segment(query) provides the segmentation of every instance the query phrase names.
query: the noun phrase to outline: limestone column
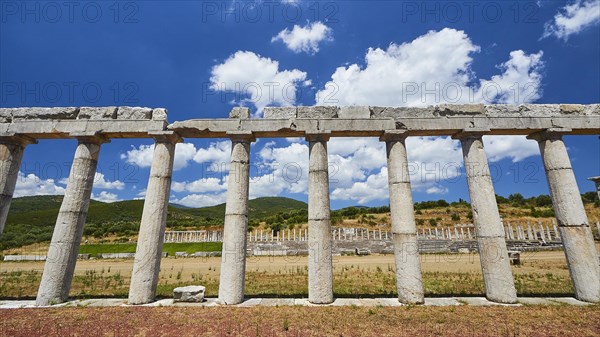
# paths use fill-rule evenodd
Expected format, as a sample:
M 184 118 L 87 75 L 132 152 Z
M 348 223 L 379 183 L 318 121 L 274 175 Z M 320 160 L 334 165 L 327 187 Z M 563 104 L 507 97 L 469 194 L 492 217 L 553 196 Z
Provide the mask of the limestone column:
M 592 177 L 588 178 L 588 180 L 593 181 L 595 184 L 596 191 L 598 195 L 599 199 L 600 197 L 600 176 L 594 176 L 596 177 Z M 1 230 L 0 232 L 1 234 Z
M 68 297 L 88 209 L 95 175 L 101 143 L 108 142 L 105 138 L 99 136 L 83 135 L 72 135 L 78 138 L 78 145 L 74 156 L 66 191 L 59 211 L 36 300 L 36 305 L 43 306 L 65 302 Z
M 0 235 L 2 234 L 8 214 L 18 175 L 24 150 L 27 145 L 37 143 L 34 139 L 24 136 L 12 136 L 8 137 L 1 137 L 0 140 Z
M 333 277 L 332 254 L 332 240 L 331 233 L 328 165 L 327 142 L 330 138 L 328 133 L 320 134 L 307 134 L 306 138 L 309 142 L 308 211 L 308 245 L 309 249 L 308 264 L 308 280 L 309 302 L 317 304 L 333 303 Z
M 471 132 L 461 132 L 453 138 L 460 139 L 461 143 L 473 216 L 473 221 L 475 226 L 486 293 L 488 300 L 501 303 L 516 303 L 517 299 L 513 276 L 508 255 L 504 229 L 500 218 L 494 190 L 489 170 L 488 163 L 482 140 L 483 132 Z
M 163 241 L 166 224 L 174 157 L 176 144 L 182 140 L 176 133 L 168 131 L 152 133 L 155 143 L 149 179 L 144 203 L 131 280 L 128 299 L 129 304 L 135 305 L 149 303 L 154 301 L 158 282 L 161 262 Z
M 403 132 L 386 132 L 380 139 L 386 142 L 388 177 L 392 234 L 392 239 L 394 246 L 398 299 L 401 303 L 412 304 L 424 304 L 424 293 L 418 249 L 417 231 L 415 219 L 408 165 L 407 153 L 405 143 L 407 135 Z
M 590 227 L 570 161 L 561 133 L 569 130 L 546 130 L 527 137 L 538 141 L 545 169 L 551 197 L 560 232 L 569 269 L 575 291 L 576 298 L 582 301 L 591 302 L 600 302 L 600 267 L 598 263 L 598 255 L 594 243 L 593 235 Z
M 250 160 L 250 145 L 255 139 L 251 132 L 227 133 L 232 141 L 231 160 L 229 173 L 224 226 L 219 291 L 219 300 L 226 304 L 240 304 L 244 298 L 244 294 L 246 259 L 246 248 L 247 244 L 246 237 L 248 221 L 249 178 Z M 263 240 L 261 230 L 261 242 Z

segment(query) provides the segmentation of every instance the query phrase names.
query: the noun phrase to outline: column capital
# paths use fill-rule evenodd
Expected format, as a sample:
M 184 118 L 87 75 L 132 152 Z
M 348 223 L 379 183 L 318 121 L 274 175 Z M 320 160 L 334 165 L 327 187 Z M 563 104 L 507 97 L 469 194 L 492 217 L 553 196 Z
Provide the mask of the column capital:
M 37 140 L 33 138 L 28 136 L 11 133 L 5 134 L 7 133 L 0 133 L 0 143 L 7 144 L 12 144 L 19 145 L 23 147 L 24 147 L 31 144 L 37 144 Z
M 474 128 L 470 129 L 464 129 L 456 134 L 452 135 L 452 139 L 457 139 L 459 140 L 467 138 L 477 138 L 481 139 L 482 137 L 490 132 L 490 129 L 484 128 Z
M 107 137 L 98 132 L 73 132 L 69 133 L 70 138 L 71 137 L 77 139 L 79 143 L 88 143 L 97 144 L 99 145 L 105 143 L 109 143 L 110 139 Z
M 380 141 L 386 141 L 384 142 L 391 141 L 404 141 L 409 135 L 407 130 L 386 130 L 380 137 Z
M 155 139 L 155 142 L 168 143 L 179 143 L 183 142 L 183 138 L 180 135 L 173 131 L 150 131 L 152 132 L 148 132 L 148 135 Z
M 551 128 L 536 132 L 531 134 L 526 137 L 527 139 L 531 139 L 539 142 L 547 140 L 556 140 L 561 139 L 563 135 L 570 133 L 573 129 L 565 128 Z
M 589 180 L 596 183 L 596 184 L 600 184 L 600 176 L 596 176 L 594 177 L 590 177 L 586 179 Z
M 233 141 L 239 141 L 251 143 L 256 141 L 256 137 L 254 136 L 253 132 L 249 131 L 228 131 L 227 133 L 227 137 L 228 137 Z
M 312 132 L 309 132 L 305 133 L 305 139 L 310 142 L 313 141 L 325 141 L 325 142 L 329 141 L 329 140 L 331 136 L 331 131 L 316 131 Z

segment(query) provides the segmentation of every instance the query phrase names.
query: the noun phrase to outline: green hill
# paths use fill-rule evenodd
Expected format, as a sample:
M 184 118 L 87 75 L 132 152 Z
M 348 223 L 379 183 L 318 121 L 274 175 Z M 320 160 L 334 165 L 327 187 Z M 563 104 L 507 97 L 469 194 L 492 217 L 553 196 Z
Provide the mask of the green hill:
M 4 232 L 0 237 L 0 249 L 15 247 L 38 242 L 50 241 L 63 196 L 36 196 L 13 199 Z M 117 235 L 125 237 L 135 235 L 139 229 L 144 200 L 131 200 L 112 203 L 105 203 L 92 200 L 88 212 L 84 235 L 100 238 L 109 235 Z M 225 203 L 215 206 L 200 208 L 185 208 L 180 205 L 170 205 L 168 209 L 167 226 L 174 230 L 181 230 L 189 228 L 197 229 L 222 226 L 224 221 Z M 249 200 L 249 218 L 254 221 L 258 221 L 272 214 L 308 209 L 306 203 L 292 199 L 280 197 L 267 197 Z
M 303 202 L 288 198 L 280 197 L 265 197 L 254 199 L 249 201 L 249 219 L 261 219 L 267 216 L 282 212 L 286 212 L 294 210 L 300 210 L 307 209 L 307 204 Z M 225 204 L 219 204 L 219 205 L 208 207 L 192 209 L 180 209 L 182 211 L 195 216 L 214 218 L 223 218 L 225 213 Z

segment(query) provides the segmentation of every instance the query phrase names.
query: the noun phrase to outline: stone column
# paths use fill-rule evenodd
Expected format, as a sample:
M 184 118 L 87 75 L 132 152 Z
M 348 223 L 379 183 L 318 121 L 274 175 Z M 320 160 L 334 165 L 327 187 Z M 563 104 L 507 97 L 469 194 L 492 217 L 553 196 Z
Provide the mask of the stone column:
M 63 302 L 67 300 L 73 276 L 82 235 L 90 200 L 98 159 L 101 144 L 108 140 L 98 136 L 79 136 L 75 135 L 79 142 L 74 157 L 66 190 L 56 222 L 36 300 L 36 305 L 45 306 Z
M 596 177 L 592 177 L 588 178 L 588 180 L 593 181 L 595 184 L 596 191 L 598 195 L 599 199 L 600 197 L 600 176 L 594 176 Z M 0 232 L 1 234 L 1 230 Z
M 394 250 L 396 270 L 396 280 L 399 302 L 407 304 L 424 304 L 424 293 L 418 249 L 417 230 L 414 214 L 414 210 L 405 141 L 407 136 L 404 131 L 398 132 L 386 132 L 380 139 L 386 142 L 390 210 L 391 214 L 392 239 L 394 246 Z
M 182 140 L 175 132 L 166 131 L 150 134 L 155 138 L 155 143 L 151 169 L 145 198 L 131 279 L 128 299 L 129 303 L 135 305 L 149 303 L 154 301 L 158 282 L 161 262 L 163 241 L 166 224 L 175 150 L 177 143 Z
M 482 138 L 483 132 L 471 132 L 461 132 L 453 137 L 461 141 L 473 216 L 473 221 L 476 228 L 477 238 L 486 293 L 488 300 L 501 303 L 516 303 L 517 299 L 513 276 L 508 255 L 504 230 L 500 217 L 488 165 L 487 157 L 484 150 Z
M 306 138 L 309 142 L 308 211 L 308 245 L 309 249 L 308 264 L 308 280 L 309 302 L 317 304 L 333 303 L 333 277 L 332 254 L 332 240 L 331 233 L 328 165 L 327 142 L 330 138 L 328 133 L 320 134 L 307 134 Z
M 249 180 L 250 158 L 250 145 L 255 139 L 251 132 L 227 133 L 232 141 L 231 162 L 229 173 L 223 237 L 219 292 L 219 300 L 226 304 L 240 304 L 244 298 L 244 294 L 246 259 L 246 236 L 248 221 Z M 263 241 L 261 230 L 261 241 Z
M 18 175 L 24 150 L 27 145 L 37 143 L 34 139 L 24 136 L 12 136 L 8 137 L 1 137 L 0 140 L 0 235 L 2 234 L 8 214 Z
M 598 263 L 598 254 L 595 247 L 592 233 L 587 217 L 565 145 L 562 139 L 562 133 L 569 130 L 546 130 L 527 137 L 538 141 L 545 169 L 551 197 L 561 236 L 570 273 L 574 287 L 576 298 L 582 301 L 591 302 L 600 302 L 600 267 Z

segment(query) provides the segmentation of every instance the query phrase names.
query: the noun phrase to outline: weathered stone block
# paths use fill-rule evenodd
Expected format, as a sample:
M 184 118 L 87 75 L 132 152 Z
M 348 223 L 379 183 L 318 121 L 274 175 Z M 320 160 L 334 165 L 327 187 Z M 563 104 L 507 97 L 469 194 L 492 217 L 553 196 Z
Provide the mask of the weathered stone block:
M 583 112 L 584 115 L 600 115 L 600 104 L 591 104 L 585 106 Z
M 10 123 L 12 120 L 12 115 L 9 109 L 0 109 L 0 123 Z
M 47 120 L 70 119 L 76 119 L 80 108 L 72 107 L 58 107 L 56 108 L 16 108 L 8 109 L 13 121 L 24 120 L 33 120 L 40 119 Z
M 173 290 L 174 302 L 201 302 L 204 300 L 205 288 L 204 286 L 188 286 L 184 287 L 178 287 Z
M 397 118 L 418 118 L 437 117 L 435 107 L 431 106 L 426 108 L 410 107 L 370 107 L 371 113 L 371 118 L 390 118 L 388 117 Z
M 245 107 L 235 107 L 230 111 L 229 116 L 229 118 L 243 119 L 247 119 L 250 118 L 250 109 Z
M 443 116 L 462 115 L 479 115 L 485 113 L 485 106 L 482 104 L 441 104 L 436 107 L 437 113 Z
M 560 115 L 561 110 L 560 105 L 556 104 L 523 104 L 519 106 L 519 111 L 521 115 L 526 116 L 556 116 Z
M 155 120 L 167 120 L 167 110 L 162 108 L 157 108 L 159 109 L 154 109 L 152 112 L 152 119 Z
M 339 113 L 338 111 L 339 118 L 345 118 L 349 119 L 356 118 L 370 118 L 371 114 L 370 108 L 367 106 L 345 106 L 340 108 Z
M 295 107 L 267 107 L 263 109 L 264 118 L 267 119 L 286 119 L 295 118 L 297 113 L 297 108 Z
M 490 116 L 500 116 L 510 114 L 518 114 L 519 112 L 519 107 L 518 105 L 510 104 L 504 104 L 500 105 L 485 105 L 484 108 L 484 113 Z
M 117 111 L 117 119 L 140 120 L 147 120 L 152 118 L 152 109 L 143 107 L 119 107 Z
M 359 256 L 363 256 L 370 255 L 371 253 L 371 251 L 369 249 L 356 247 L 354 251 L 355 251 L 355 254 Z
M 333 106 L 314 106 L 306 107 L 302 106 L 298 108 L 298 112 L 297 114 L 298 118 L 338 118 L 339 107 Z
M 116 119 L 117 107 L 81 107 L 78 115 L 77 119 L 89 119 L 93 120 L 104 119 Z
M 583 112 L 585 106 L 584 105 L 576 104 L 561 104 L 560 106 L 560 110 L 562 113 L 571 114 L 578 114 L 582 112 Z

